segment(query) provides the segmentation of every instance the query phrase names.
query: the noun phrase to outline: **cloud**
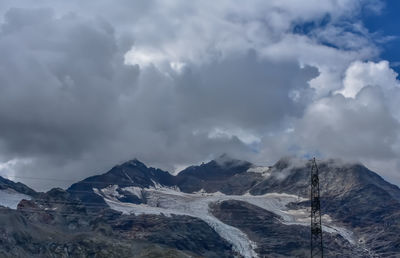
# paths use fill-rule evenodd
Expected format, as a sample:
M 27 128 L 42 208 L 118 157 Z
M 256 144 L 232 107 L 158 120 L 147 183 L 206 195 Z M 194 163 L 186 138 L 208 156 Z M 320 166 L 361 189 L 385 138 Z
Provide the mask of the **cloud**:
M 0 62 L 1 94 L 0 98 L 1 136 L 1 146 L 10 155 L 22 155 L 59 154 L 63 156 L 66 152 L 72 155 L 77 155 L 88 146 L 93 146 L 99 137 L 108 137 L 111 124 L 116 123 L 118 119 L 109 107 L 115 105 L 123 86 L 119 85 L 119 81 L 130 80 L 133 84 L 138 74 L 134 67 L 121 65 L 122 55 L 118 56 L 117 48 L 112 29 L 106 24 L 99 21 L 87 21 L 78 17 L 70 16 L 55 18 L 51 11 L 46 9 L 31 10 L 23 9 L 11 9 L 6 15 L 6 19 L 1 31 L 0 50 L 2 58 Z
M 297 147 L 293 148 L 297 153 L 312 154 L 324 157 L 339 157 L 348 161 L 359 161 L 382 173 L 386 177 L 396 182 L 400 179 L 398 172 L 399 168 L 398 157 L 400 153 L 399 114 L 398 109 L 400 85 L 395 72 L 389 68 L 386 60 L 377 63 L 357 61 L 348 67 L 343 80 L 343 89 L 335 94 L 316 100 L 307 107 L 303 117 L 294 124 L 294 128 L 290 133 L 288 142 Z
M 386 90 L 400 87 L 400 85 L 397 79 L 397 73 L 390 68 L 388 61 L 382 61 L 375 63 L 370 61 L 365 63 L 360 61 L 356 61 L 350 65 L 346 72 L 345 77 L 343 83 L 343 89 L 336 92 L 340 93 L 346 97 L 354 98 L 358 92 L 362 89 L 367 86 L 378 86 Z
M 391 115 L 385 102 L 386 101 L 380 88 L 371 86 L 363 88 L 354 98 L 346 98 L 340 94 L 319 100 L 309 106 L 304 116 L 299 123 L 297 130 L 298 135 L 303 145 L 333 157 L 341 156 L 359 159 L 392 158 L 397 157 L 391 145 L 398 140 L 398 133 L 399 125 L 397 120 Z
M 10 9 L 5 16 L 5 20 L 1 27 L 0 53 L 2 57 L 0 61 L 0 79 L 1 83 L 0 106 L 0 147 L 3 160 L 32 158 L 33 160 L 44 159 L 56 164 L 48 173 L 54 173 L 54 167 L 63 166 L 71 160 L 80 159 L 84 153 L 99 146 L 99 139 L 113 139 L 113 127 L 121 118 L 114 108 L 117 104 L 120 94 L 134 85 L 138 75 L 138 68 L 123 65 L 123 53 L 118 52 L 118 44 L 111 26 L 102 20 L 85 19 L 76 15 L 68 15 L 57 18 L 51 9 Z M 35 170 L 34 161 L 31 169 Z
M 23 177 L 31 176 L 62 179 L 51 184 L 38 180 L 24 181 L 39 189 L 58 185 L 65 186 L 74 180 L 105 171 L 117 163 L 136 157 L 152 165 L 170 170 L 216 157 L 223 153 L 257 162 L 274 162 L 279 158 L 295 152 L 300 154 L 316 152 L 329 156 L 348 156 L 355 159 L 370 160 L 377 164 L 383 160 L 393 161 L 399 150 L 397 137 L 398 123 L 398 80 L 387 62 L 364 62 L 380 55 L 373 38 L 357 18 L 363 1 L 310 1 L 299 3 L 295 1 L 220 1 L 212 3 L 205 1 L 121 1 L 117 3 L 106 1 L 28 1 L 6 1 L 0 4 L 2 19 L 0 34 L 0 159 L 1 173 Z M 369 1 L 368 8 L 379 14 L 381 6 L 379 1 Z M 354 139 L 340 146 L 340 140 L 350 137 Z

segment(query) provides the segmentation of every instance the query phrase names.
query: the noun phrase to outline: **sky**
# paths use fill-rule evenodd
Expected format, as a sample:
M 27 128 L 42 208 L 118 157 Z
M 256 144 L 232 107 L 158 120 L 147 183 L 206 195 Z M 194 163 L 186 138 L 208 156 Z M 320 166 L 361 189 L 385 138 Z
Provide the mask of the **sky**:
M 283 156 L 337 158 L 351 162 L 361 162 L 394 184 L 400 185 L 400 84 L 398 76 L 400 69 L 398 16 L 399 1 L 357 0 L 296 1 L 292 0 L 221 0 L 217 1 L 155 0 L 120 1 L 2 0 L 0 4 L 0 175 L 26 183 L 39 191 L 58 186 L 65 187 L 77 180 L 106 171 L 116 164 L 136 158 L 152 166 L 175 172 L 189 165 L 198 164 L 225 154 L 261 165 L 271 165 Z

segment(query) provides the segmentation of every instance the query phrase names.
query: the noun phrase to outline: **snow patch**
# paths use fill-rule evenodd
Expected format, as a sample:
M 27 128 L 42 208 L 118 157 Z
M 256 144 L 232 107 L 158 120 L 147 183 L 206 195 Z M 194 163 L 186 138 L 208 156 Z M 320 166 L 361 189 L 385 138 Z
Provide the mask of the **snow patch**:
M 333 234 L 339 234 L 351 244 L 355 244 L 356 243 L 353 232 L 342 227 L 337 226 L 333 224 L 333 219 L 327 214 L 321 215 L 322 229 L 324 231 Z M 298 225 L 309 226 L 311 222 L 310 217 L 310 209 L 298 209 L 296 210 L 288 210 L 283 212 L 289 215 L 282 223 L 289 225 L 294 225 L 294 224 Z
M 125 175 L 131 183 L 135 183 L 134 182 L 130 176 L 125 172 L 124 173 Z
M 143 197 L 142 188 L 133 186 L 129 186 L 131 187 L 126 187 L 121 190 L 127 191 L 138 197 L 140 199 L 144 198 Z
M 171 191 L 173 191 L 175 193 L 181 192 L 182 191 L 178 188 L 180 187 L 174 186 L 170 186 L 172 187 L 162 185 L 157 182 L 155 182 L 155 181 L 151 179 L 151 180 L 154 185 L 155 186 L 150 186 L 149 188 L 145 188 L 145 189 L 149 189 L 150 191 L 150 189 L 162 191 L 166 192 Z
M 271 175 L 270 168 L 271 167 L 263 166 L 255 166 L 257 167 L 252 167 L 247 170 L 247 172 L 259 173 L 260 174 L 264 177 L 266 178 L 270 176 Z
M 8 188 L 6 189 L 1 189 L 0 192 L 0 205 L 6 207 L 13 209 L 16 209 L 19 202 L 24 199 L 27 200 L 31 200 L 32 198 L 31 196 L 20 193 L 12 189 Z
M 122 195 L 116 190 L 120 187 L 117 185 L 109 185 L 108 187 L 101 189 L 93 188 L 93 191 L 97 194 L 103 197 L 108 198 L 114 200 L 118 200 L 118 198 L 121 198 L 125 196 L 123 195 Z

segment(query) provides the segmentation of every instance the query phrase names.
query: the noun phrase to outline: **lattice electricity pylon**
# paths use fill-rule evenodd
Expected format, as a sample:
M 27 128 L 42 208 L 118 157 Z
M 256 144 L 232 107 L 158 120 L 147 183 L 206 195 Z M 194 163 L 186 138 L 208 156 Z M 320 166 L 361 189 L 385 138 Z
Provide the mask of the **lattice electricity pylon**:
M 311 257 L 323 257 L 323 249 L 322 234 L 321 215 L 320 202 L 319 179 L 319 173 L 315 158 L 313 158 L 311 168 Z

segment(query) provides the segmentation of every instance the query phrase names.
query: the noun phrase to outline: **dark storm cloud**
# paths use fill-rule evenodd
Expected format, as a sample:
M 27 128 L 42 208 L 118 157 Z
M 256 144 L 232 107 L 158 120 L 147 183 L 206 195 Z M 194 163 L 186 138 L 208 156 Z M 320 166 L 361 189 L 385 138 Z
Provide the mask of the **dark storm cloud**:
M 227 58 L 220 62 L 215 62 L 204 67 L 196 67 L 192 70 L 187 71 L 179 80 L 178 85 L 179 96 L 183 106 L 189 108 L 189 116 L 197 112 L 196 119 L 201 121 L 198 126 L 209 123 L 217 126 L 226 123 L 236 124 L 243 128 L 262 131 L 273 128 L 279 128 L 287 116 L 301 116 L 303 110 L 312 93 L 307 82 L 318 75 L 317 69 L 309 67 L 302 68 L 295 62 L 273 62 L 257 58 L 255 51 L 250 51 L 246 54 L 238 57 Z M 287 73 L 291 76 L 282 76 Z M 293 95 L 298 94 L 298 99 Z
M 116 36 L 112 25 L 100 19 L 87 19 L 75 14 L 68 14 L 57 18 L 51 9 L 14 9 L 9 10 L 1 27 L 0 52 L 0 75 L 1 85 L 0 108 L 2 157 L 6 160 L 16 157 L 33 159 L 35 163 L 54 163 L 64 167 L 69 162 L 82 159 L 102 163 L 104 159 L 97 161 L 98 157 L 107 156 L 106 164 L 137 156 L 145 160 L 172 169 L 174 164 L 198 161 L 225 152 L 244 153 L 250 149 L 236 136 L 217 138 L 210 137 L 209 132 L 218 127 L 226 128 L 235 127 L 258 131 L 279 127 L 287 116 L 300 115 L 304 105 L 301 99 L 294 100 L 290 96 L 291 91 L 305 92 L 301 96 L 307 96 L 307 81 L 317 74 L 314 68 L 301 68 L 294 62 L 279 63 L 258 59 L 253 49 L 247 53 L 202 65 L 190 64 L 180 73 L 167 74 L 154 66 L 142 69 L 136 65 L 124 65 L 123 55 L 126 48 Z M 35 172 L 35 164 L 29 163 L 29 173 Z M 51 168 L 48 172 L 40 171 L 44 175 L 55 173 Z M 291 77 L 281 76 L 289 71 Z M 95 171 L 82 171 L 89 174 Z
M 124 66 L 122 53 L 118 53 L 118 46 L 111 26 L 101 21 L 88 21 L 76 16 L 67 16 L 55 18 L 52 11 L 47 9 L 30 10 L 26 9 L 11 9 L 5 16 L 5 22 L 1 28 L 0 52 L 1 58 L 0 63 L 1 93 L 0 98 L 1 140 L 3 148 L 8 154 L 28 155 L 58 155 L 77 155 L 95 142 L 99 138 L 110 136 L 111 125 L 117 122 L 119 118 L 113 111 L 118 99 L 120 90 L 127 85 L 119 85 L 120 82 L 130 81 L 132 88 L 138 73 L 137 68 Z
M 397 94 L 398 80 L 386 63 L 353 62 L 376 54 L 377 50 L 362 26 L 355 23 L 353 32 L 344 32 L 338 26 L 340 19 L 349 19 L 358 12 L 358 1 L 311 1 L 299 4 L 289 1 L 278 2 L 253 0 L 247 3 L 224 1 L 211 4 L 206 1 L 122 1 L 112 4 L 108 1 L 43 1 L 5 1 L 0 4 L 2 19 L 0 33 L 0 173 L 25 177 L 32 176 L 75 180 L 106 170 L 117 163 L 137 157 L 149 164 L 170 170 L 216 157 L 224 153 L 240 158 L 271 163 L 281 156 L 319 152 L 325 155 L 346 156 L 358 160 L 371 160 L 376 164 L 386 159 L 395 164 L 396 154 L 400 153 L 398 134 Z M 294 34 L 292 30 L 295 24 L 321 20 L 328 13 L 332 18 L 324 32 L 318 28 L 308 35 Z M 40 189 L 69 183 L 35 181 L 23 180 Z M 321 44 L 324 38 L 329 38 L 334 42 L 356 47 L 345 50 Z M 353 140 L 340 145 L 339 140 L 354 134 Z M 327 112 L 319 108 L 324 105 L 329 108 Z M 370 6 L 379 10 L 379 4 Z M 368 82 L 375 82 L 370 88 Z

